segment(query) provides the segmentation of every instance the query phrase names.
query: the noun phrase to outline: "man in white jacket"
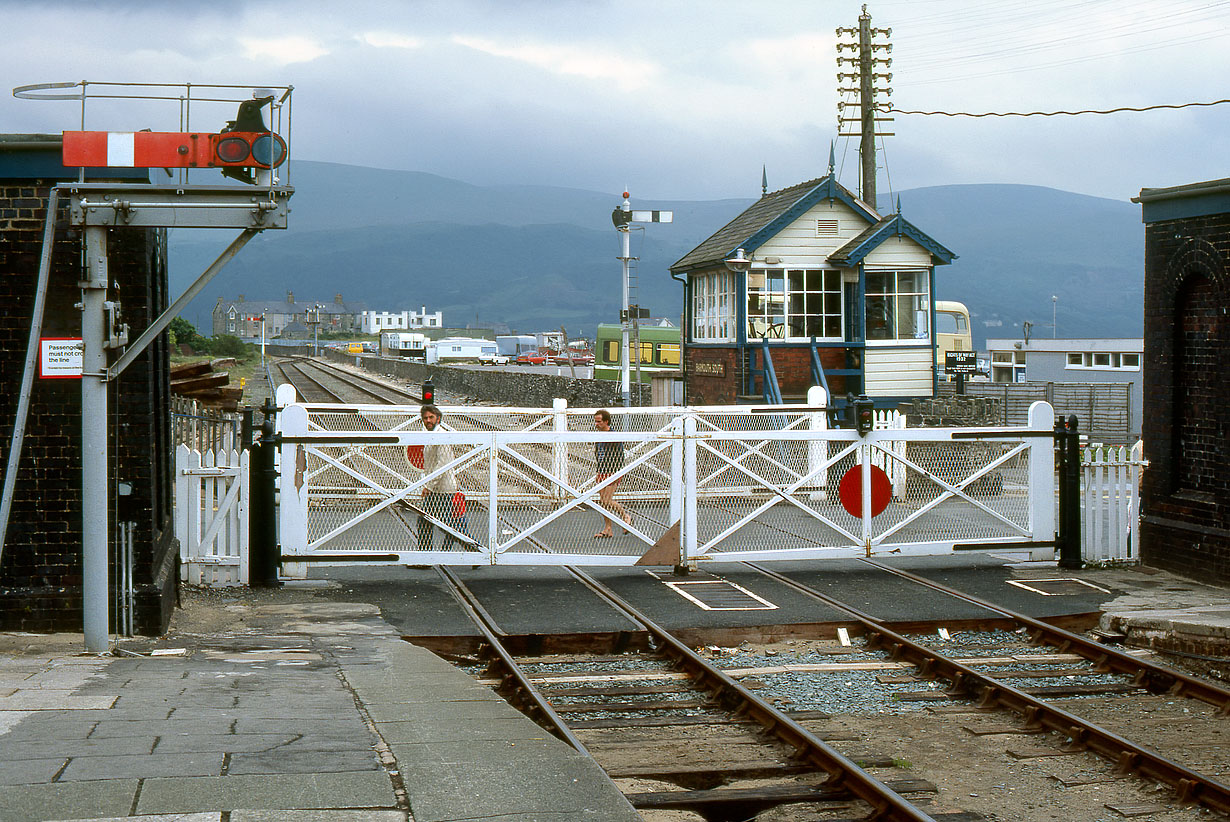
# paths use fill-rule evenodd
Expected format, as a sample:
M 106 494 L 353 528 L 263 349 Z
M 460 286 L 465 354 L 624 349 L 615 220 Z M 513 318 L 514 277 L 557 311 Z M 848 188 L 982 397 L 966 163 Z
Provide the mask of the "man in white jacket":
M 453 469 L 443 471 L 422 486 L 423 510 L 432 517 L 463 533 L 467 533 L 464 509 L 465 503 L 464 496 L 459 494 L 456 478 Z M 451 445 L 430 443 L 423 446 L 423 472 L 429 476 L 455 459 Z M 417 525 L 419 550 L 432 550 L 435 526 L 427 517 L 419 516 Z M 433 432 L 443 418 L 439 408 L 431 403 L 421 406 L 420 416 L 425 429 Z M 445 550 L 458 541 L 454 536 L 446 533 L 444 543 L 441 547 Z

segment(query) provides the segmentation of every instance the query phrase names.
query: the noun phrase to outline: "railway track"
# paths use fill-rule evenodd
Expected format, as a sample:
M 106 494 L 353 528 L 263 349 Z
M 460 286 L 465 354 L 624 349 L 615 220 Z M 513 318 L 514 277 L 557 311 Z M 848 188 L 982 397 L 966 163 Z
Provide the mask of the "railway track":
M 716 660 L 697 653 L 592 579 L 570 568 L 577 580 L 639 627 L 622 644 L 638 653 L 514 656 L 507 648 L 516 644 L 453 574 L 441 570 L 484 636 L 486 667 L 478 675 L 562 739 L 590 754 L 616 780 L 651 779 L 671 784 L 660 790 L 625 790 L 636 808 L 690 810 L 706 820 L 746 820 L 776 805 L 806 805 L 813 818 L 938 819 L 1018 818 L 1011 815 L 985 817 L 953 805 L 951 794 L 904 768 L 891 742 L 877 752 L 874 740 L 844 738 L 828 711 L 810 706 L 798 693 L 826 693 L 849 686 L 856 670 L 903 687 L 888 702 L 890 714 L 923 704 L 931 707 L 927 722 L 973 722 L 962 734 L 1007 741 L 1006 756 L 1072 757 L 1090 771 L 1092 755 L 1106 762 L 1098 776 L 1108 797 L 1127 796 L 1114 807 L 1127 817 L 1158 784 L 1168 786 L 1167 800 L 1179 809 L 1148 818 L 1199 818 L 1201 811 L 1230 815 L 1230 787 L 1076 714 L 1081 696 L 1113 699 L 1120 714 L 1158 694 L 1203 702 L 1213 722 L 1226 720 L 1230 692 L 1204 681 L 907 573 L 911 582 L 976 605 L 1020 627 L 997 646 L 955 657 L 944 649 L 961 646 L 934 636 L 908 638 L 885 627 L 870 615 L 767 568 L 752 565 L 766 580 L 842 613 L 853 637 L 847 646 L 831 646 L 825 661 L 793 665 L 779 657 L 748 667 L 745 660 L 716 653 Z M 775 679 L 791 679 L 794 698 L 775 697 Z M 1192 720 L 1191 738 L 1201 736 L 1199 712 Z M 1131 736 L 1136 721 L 1124 716 L 1119 723 Z
M 271 367 L 275 383 L 280 380 L 294 386 L 299 396 L 304 402 L 317 403 L 347 403 L 409 405 L 419 405 L 422 401 L 421 395 L 400 389 L 383 381 L 372 379 L 312 358 L 298 357 L 277 361 Z
M 681 782 L 702 785 L 687 790 L 631 793 L 627 798 L 636 809 L 691 809 L 709 820 L 745 819 L 764 809 L 803 802 L 829 810 L 849 810 L 859 804 L 862 817 L 884 820 L 921 822 L 934 819 L 902 795 L 931 791 L 930 784 L 906 777 L 883 781 L 710 663 L 608 589 L 578 570 L 569 569 L 576 579 L 643 629 L 649 640 L 649 650 L 636 660 L 620 659 L 620 663 L 633 679 L 687 681 L 687 688 L 657 684 L 624 687 L 586 684 L 585 674 L 553 678 L 564 687 L 545 688 L 535 682 L 500 640 L 500 628 L 450 570 L 438 569 L 485 638 L 491 673 L 499 676 L 498 690 L 562 740 L 592 757 L 612 776 L 673 776 Z M 754 776 L 774 783 L 749 789 L 721 789 L 710 786 L 719 775 L 706 759 L 702 749 L 692 746 L 701 756 L 690 762 L 681 761 L 678 746 L 672 746 L 662 762 L 644 763 L 645 746 L 637 745 L 636 765 L 615 746 L 604 746 L 596 734 L 585 743 L 562 716 L 601 711 L 631 714 L 660 711 L 664 707 L 677 711 L 703 707 L 705 712 L 688 720 L 692 725 L 727 731 L 711 745 L 739 744 L 754 751 L 742 765 L 724 768 L 720 776 Z M 605 700 L 599 703 L 569 700 L 595 698 Z

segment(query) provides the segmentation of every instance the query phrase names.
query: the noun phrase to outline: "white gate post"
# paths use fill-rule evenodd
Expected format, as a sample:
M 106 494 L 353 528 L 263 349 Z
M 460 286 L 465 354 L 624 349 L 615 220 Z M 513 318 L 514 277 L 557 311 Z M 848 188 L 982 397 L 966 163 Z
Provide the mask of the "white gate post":
M 685 488 L 683 496 L 683 510 L 680 522 L 680 538 L 684 561 L 691 567 L 695 566 L 698 542 L 697 494 L 696 477 L 696 420 L 694 413 L 688 412 L 682 416 L 683 451 L 682 480 Z
M 861 539 L 866 556 L 872 556 L 871 539 L 872 499 L 872 487 L 871 476 L 872 461 L 871 446 L 866 442 L 866 438 L 875 435 L 874 430 L 862 438 L 856 449 L 860 459 L 861 511 Z
M 673 438 L 671 445 L 671 477 L 669 503 L 669 511 L 667 519 L 667 528 L 676 523 L 681 523 L 684 507 L 684 477 L 684 449 L 682 416 L 676 416 L 671 422 L 669 429 Z
M 492 433 L 489 453 L 490 455 L 488 470 L 488 520 L 487 525 L 488 533 L 487 546 L 489 564 L 495 564 L 500 534 L 498 514 L 499 495 L 498 490 L 498 454 L 500 449 L 504 444 L 501 436 L 497 433 Z
M 1139 535 L 1140 513 L 1140 487 L 1143 467 L 1145 463 L 1143 452 L 1143 441 L 1139 440 L 1132 447 L 1130 452 L 1131 464 L 1129 472 L 1129 508 L 1128 512 L 1129 526 L 1129 544 L 1125 559 L 1140 562 Z
M 175 533 L 180 545 L 180 581 L 193 582 L 189 578 L 192 557 L 190 540 L 191 506 L 190 494 L 191 482 L 198 481 L 195 477 L 189 477 L 187 473 L 189 468 L 192 451 L 187 445 L 181 443 L 175 450 Z
M 238 584 L 247 586 L 250 582 L 249 565 L 250 537 L 249 519 L 250 489 L 250 451 L 244 450 L 238 453 L 237 467 L 238 473 L 234 481 L 240 483 L 236 516 L 238 529 L 237 534 L 238 538 L 237 547 L 239 559 Z
M 553 445 L 553 475 L 556 480 L 556 484 L 552 490 L 552 496 L 558 500 L 562 500 L 564 496 L 563 486 L 568 482 L 568 443 L 556 441 Z M 554 398 L 552 405 L 553 428 L 556 433 L 566 433 L 568 429 L 567 415 L 568 401 L 562 398 Z
M 815 487 L 808 497 L 814 501 L 826 498 L 827 491 L 828 469 L 821 469 L 828 457 L 828 441 L 813 439 L 807 442 L 807 470 L 809 475 L 816 474 L 808 484 Z M 811 386 L 807 393 L 807 405 L 812 408 L 822 408 L 826 410 L 812 412 L 809 416 L 809 430 L 814 431 L 828 431 L 827 393 L 822 386 Z
M 282 443 L 280 450 L 280 460 L 279 541 L 284 553 L 305 553 L 308 541 L 307 530 L 308 494 L 306 471 L 306 445 L 301 443 Z M 308 432 L 308 414 L 303 406 L 295 404 L 283 409 L 279 415 L 282 437 L 305 436 Z M 282 576 L 286 578 L 304 578 L 306 574 L 306 563 L 285 563 L 282 568 Z
M 1029 520 L 1032 539 L 1036 541 L 1054 541 L 1057 535 L 1055 530 L 1056 500 L 1056 480 L 1054 450 L 1054 440 L 1050 437 L 1040 435 L 1041 432 L 1053 433 L 1055 417 L 1052 406 L 1044 401 L 1037 401 L 1031 405 L 1028 414 L 1028 428 L 1040 434 L 1029 438 Z M 1033 548 L 1030 553 L 1030 560 L 1051 560 L 1055 558 L 1055 548 Z

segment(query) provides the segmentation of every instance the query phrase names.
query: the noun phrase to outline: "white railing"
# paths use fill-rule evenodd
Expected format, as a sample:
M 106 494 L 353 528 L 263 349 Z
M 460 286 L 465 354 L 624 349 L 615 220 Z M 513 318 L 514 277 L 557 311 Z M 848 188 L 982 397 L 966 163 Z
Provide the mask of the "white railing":
M 193 584 L 221 586 L 230 585 L 247 585 L 249 581 L 249 539 L 248 516 L 249 494 L 249 455 L 247 451 L 207 451 L 203 454 L 180 444 L 175 453 L 175 532 L 180 544 L 181 580 Z
M 204 452 L 217 450 L 228 451 L 239 447 L 242 419 L 240 414 L 222 411 L 202 404 L 195 400 L 177 396 L 171 396 L 172 442 L 176 445 L 186 445 L 190 448 Z
M 417 408 L 296 404 L 282 411 L 280 534 L 286 563 L 357 560 L 408 564 L 630 564 L 674 550 L 676 560 L 802 559 L 1021 547 L 1037 559 L 1054 555 L 1054 494 L 1053 411 L 1043 402 L 1032 408 L 1029 425 L 1021 428 L 906 429 L 887 419 L 866 437 L 849 430 L 828 430 L 821 402 L 798 406 L 610 409 L 615 420 L 609 433 L 595 432 L 592 409 L 571 409 L 560 400 L 550 409 L 444 408 L 444 422 L 434 432 L 423 431 Z M 424 516 L 423 489 L 433 476 L 451 471 L 465 506 L 464 540 L 420 539 L 422 529 L 439 537 L 457 531 L 459 518 Z M 602 440 L 624 444 L 625 466 L 606 479 L 595 476 L 594 445 Z M 597 539 L 608 516 L 601 501 L 608 486 L 633 521 L 614 524 L 615 538 Z M 419 448 L 428 445 L 446 445 L 451 455 L 434 475 L 423 471 Z M 871 501 L 879 492 L 884 506 L 873 512 Z M 850 490 L 862 498 L 852 505 Z
M 1141 473 L 1146 463 L 1143 457 L 1143 443 L 1139 441 L 1133 446 L 1089 446 L 1081 450 L 1082 478 L 1082 559 L 1086 564 L 1139 563 L 1139 494 Z

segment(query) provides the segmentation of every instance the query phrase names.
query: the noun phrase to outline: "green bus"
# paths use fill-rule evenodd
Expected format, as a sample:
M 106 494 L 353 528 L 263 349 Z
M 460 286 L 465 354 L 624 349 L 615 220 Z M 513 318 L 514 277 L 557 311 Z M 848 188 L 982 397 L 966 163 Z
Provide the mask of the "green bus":
M 681 346 L 682 332 L 680 328 L 671 326 L 640 326 L 636 333 L 629 329 L 629 353 L 634 351 L 638 334 L 640 346 L 639 366 L 641 382 L 650 383 L 653 376 L 660 375 L 681 376 Z M 594 379 L 617 380 L 621 378 L 622 361 L 620 355 L 622 336 L 622 326 L 618 324 L 598 324 L 596 337 Z M 637 357 L 629 359 L 629 370 L 632 380 L 636 381 Z

